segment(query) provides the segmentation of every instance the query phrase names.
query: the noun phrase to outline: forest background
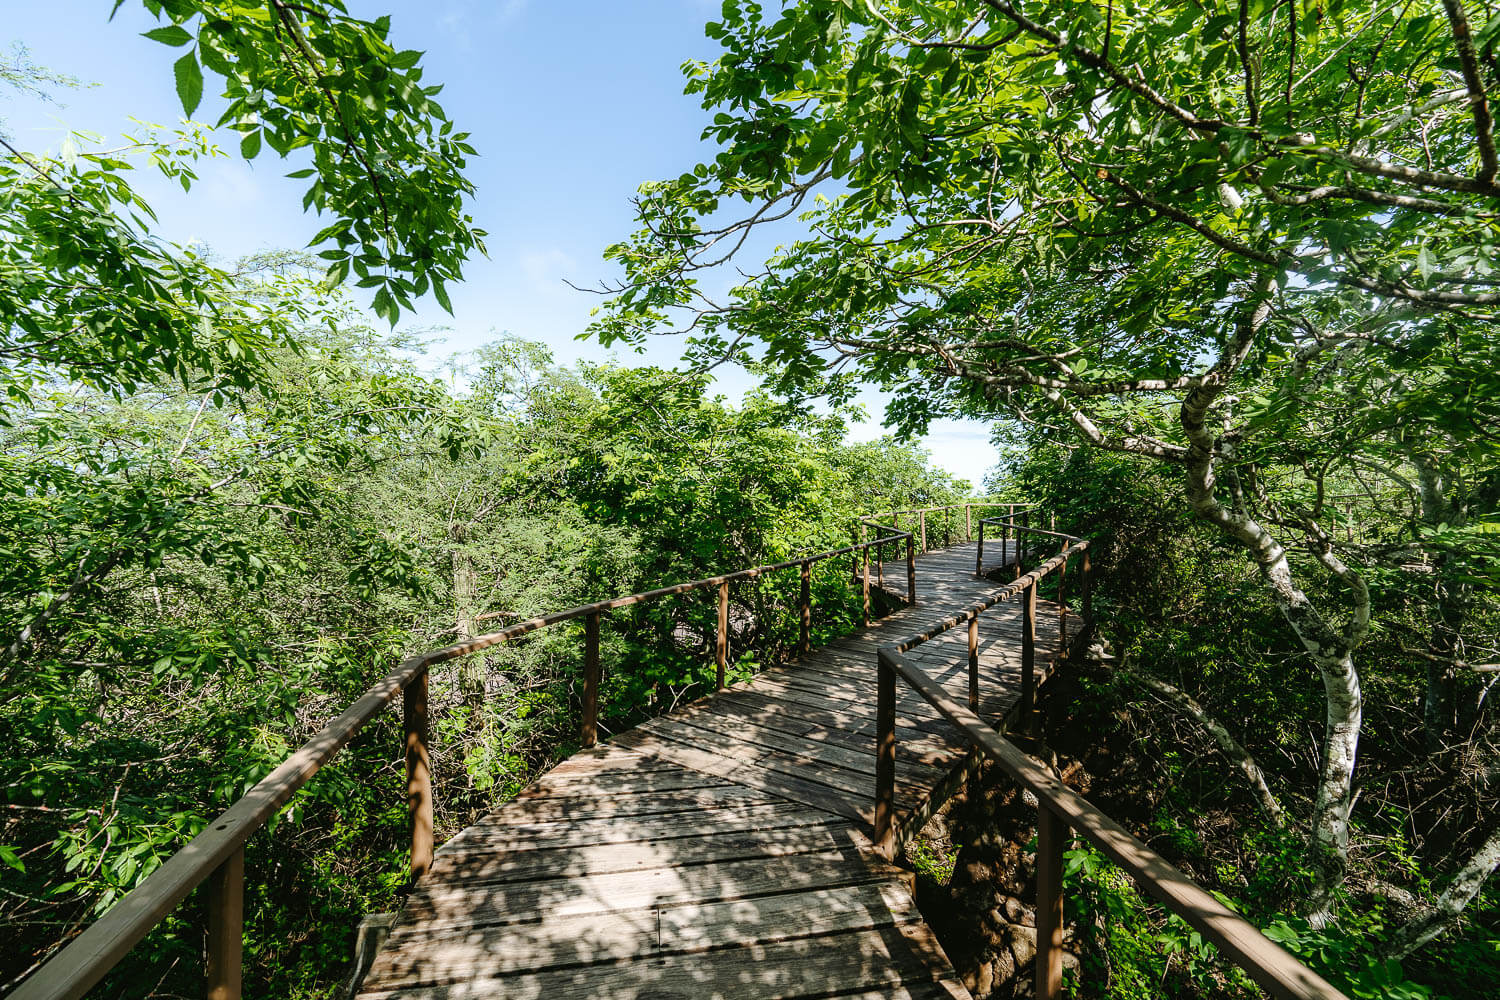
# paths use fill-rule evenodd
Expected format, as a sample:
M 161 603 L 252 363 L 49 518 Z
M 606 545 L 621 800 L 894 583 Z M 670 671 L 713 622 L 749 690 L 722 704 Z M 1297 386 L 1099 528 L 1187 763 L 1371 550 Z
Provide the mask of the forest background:
M 1067 5 L 804 2 L 778 13 L 731 1 L 707 31 L 723 55 L 684 67 L 721 153 L 639 194 L 640 230 L 606 252 L 623 267 L 592 333 L 632 344 L 681 320 L 690 332 L 684 370 L 554 363 L 545 347 L 507 337 L 460 361 L 461 379 L 433 378 L 411 338 L 382 334 L 427 299 L 446 305 L 487 238 L 472 219 L 471 143 L 386 19 L 353 17 L 341 6 L 143 0 L 176 93 L 189 116 L 222 87 L 219 125 L 145 130 L 118 147 L 71 140 L 48 152 L 7 145 L 0 163 L 0 317 L 4 326 L 0 698 L 4 955 L 12 982 L 132 885 L 403 653 L 474 633 L 480 613 L 527 614 L 845 543 L 853 513 L 958 498 L 962 487 L 903 444 L 845 444 L 847 407 L 866 383 L 894 394 L 891 422 L 910 437 L 942 417 L 990 420 L 1004 455 L 993 489 L 1055 510 L 1061 526 L 1099 539 L 1105 637 L 1116 656 L 1087 673 L 1076 731 L 1125 752 L 1097 774 L 1102 802 L 1356 997 L 1491 996 L 1499 988 L 1495 712 L 1497 602 L 1496 151 L 1488 105 L 1500 19 L 1484 4 Z M 361 736 L 253 847 L 248 953 L 258 993 L 329 996 L 359 913 L 390 906 L 400 887 L 401 801 L 390 719 Z M 564 628 L 436 677 L 440 822 L 455 830 L 573 745 L 580 643 Z M 310 254 L 269 252 L 228 264 L 152 237 L 153 213 L 129 180 L 149 171 L 187 190 L 219 145 L 242 159 L 285 157 L 323 224 Z M 1099 937 L 1075 987 L 1087 996 L 1244 995 L 1250 989 L 1083 850 L 1070 863 L 1080 925 Z M 703 691 L 710 611 L 686 601 L 616 621 L 607 641 L 606 728 L 620 727 Z M 190 995 L 202 931 L 189 905 L 129 957 L 108 989 Z M 724 296 L 700 294 L 711 263 L 769 220 L 801 214 L 800 227 Z M 740 594 L 739 673 L 786 652 L 776 584 Z M 817 581 L 818 628 L 827 636 L 852 622 L 847 580 L 833 571 Z M 0 70 L 9 87 L 50 93 L 71 83 L 16 50 Z M 715 397 L 705 372 L 728 359 L 766 382 L 735 406 Z

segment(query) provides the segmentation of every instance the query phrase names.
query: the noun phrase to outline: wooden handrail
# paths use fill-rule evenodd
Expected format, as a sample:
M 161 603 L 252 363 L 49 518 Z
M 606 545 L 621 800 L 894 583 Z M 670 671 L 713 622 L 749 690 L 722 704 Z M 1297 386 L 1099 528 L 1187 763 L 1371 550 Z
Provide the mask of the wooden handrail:
M 585 605 L 521 622 L 508 628 L 407 658 L 271 772 L 64 948 L 52 956 L 11 994 L 12 1000 L 74 1000 L 81 997 L 197 887 L 212 880 L 208 969 L 211 1000 L 235 1000 L 239 997 L 244 845 L 374 717 L 402 695 L 413 879 L 425 873 L 433 858 L 433 798 L 428 747 L 427 671 L 434 665 L 492 647 L 542 628 L 581 617 L 587 618 L 583 736 L 587 746 L 595 739 L 598 680 L 598 615 L 648 600 L 714 587 L 720 592 L 718 680 L 722 687 L 726 628 L 723 601 L 729 584 L 793 567 L 801 568 L 802 645 L 809 643 L 811 564 L 842 555 L 863 552 L 886 542 L 904 539 L 911 553 L 912 534 L 892 528 L 876 538 L 825 552 Z M 911 595 L 915 596 L 914 576 L 909 576 Z M 865 580 L 868 609 L 868 561 Z
M 1035 994 L 1040 1000 L 1057 1000 L 1062 994 L 1063 853 L 1071 829 L 1092 843 L 1161 903 L 1210 941 L 1272 996 L 1286 1000 L 1348 1000 L 1346 996 L 1161 857 L 978 717 L 977 622 L 983 612 L 1019 594 L 1023 596 L 1023 674 L 1031 675 L 1036 586 L 1048 573 L 1063 572 L 1069 559 L 1080 555 L 1084 565 L 1085 623 L 1091 620 L 1088 541 L 1058 532 L 1029 529 L 1063 539 L 1063 548 L 1057 555 L 977 605 L 900 640 L 881 646 L 877 653 L 876 771 L 874 815 L 876 849 L 889 859 L 896 857 L 895 813 L 896 679 L 901 678 L 956 727 L 987 757 L 1037 797 L 1039 805 L 1037 871 Z M 962 705 L 905 652 L 962 623 L 969 629 L 969 705 Z M 1059 641 L 1066 642 L 1065 630 L 1059 629 Z

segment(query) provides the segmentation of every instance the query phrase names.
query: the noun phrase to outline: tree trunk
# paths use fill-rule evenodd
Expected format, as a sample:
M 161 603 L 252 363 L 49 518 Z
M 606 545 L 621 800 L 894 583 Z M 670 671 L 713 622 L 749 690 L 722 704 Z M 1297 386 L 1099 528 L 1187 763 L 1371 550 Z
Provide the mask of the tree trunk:
M 1422 708 L 1425 749 L 1429 755 L 1438 754 L 1446 744 L 1455 724 L 1455 663 L 1461 651 L 1458 639 L 1465 617 L 1466 586 L 1453 578 L 1452 558 L 1441 551 L 1436 558 L 1433 596 L 1429 618 L 1430 636 Z M 1424 528 L 1433 529 L 1442 523 L 1454 524 L 1462 520 L 1462 514 L 1446 497 L 1446 480 L 1438 466 L 1420 453 L 1408 453 L 1416 469 L 1420 493 L 1421 519 Z
M 1325 692 L 1325 728 L 1319 777 L 1312 819 L 1314 863 L 1318 874 L 1308 918 L 1315 927 L 1325 926 L 1331 915 L 1334 896 L 1345 875 L 1353 794 L 1353 774 L 1362 720 L 1362 693 L 1352 654 L 1369 630 L 1369 593 L 1362 579 L 1335 557 L 1328 546 L 1313 539 L 1313 555 L 1352 589 L 1355 606 L 1348 625 L 1338 630 L 1326 621 L 1295 582 L 1284 546 L 1253 518 L 1236 488 L 1234 508 L 1225 508 L 1216 497 L 1216 463 L 1233 457 L 1232 449 L 1209 429 L 1208 419 L 1232 372 L 1248 353 L 1255 336 L 1270 314 L 1274 284 L 1263 276 L 1255 297 L 1245 303 L 1245 312 L 1219 360 L 1185 396 L 1178 417 L 1189 444 L 1186 460 L 1188 499 L 1194 511 L 1246 547 L 1259 568 L 1262 582 L 1320 673 Z
M 1460 917 L 1463 911 L 1478 893 L 1488 878 L 1500 864 L 1500 826 L 1491 830 L 1489 835 L 1467 864 L 1463 866 L 1440 897 L 1435 907 L 1411 920 L 1397 931 L 1387 949 L 1388 957 L 1401 959 L 1447 931 Z

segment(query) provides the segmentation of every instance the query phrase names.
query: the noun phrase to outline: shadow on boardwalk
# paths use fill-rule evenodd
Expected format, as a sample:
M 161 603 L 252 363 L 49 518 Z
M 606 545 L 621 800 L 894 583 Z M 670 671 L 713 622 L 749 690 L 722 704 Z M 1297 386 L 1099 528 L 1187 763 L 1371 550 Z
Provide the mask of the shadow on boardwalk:
M 917 558 L 918 601 L 862 631 L 572 757 L 440 849 L 366 978 L 359 996 L 373 998 L 581 997 L 635 1000 L 825 997 L 968 997 L 912 901 L 910 874 L 875 855 L 870 840 L 874 777 L 876 648 L 981 599 L 996 588 L 973 574 L 974 546 L 961 546 Z M 897 706 L 897 805 L 901 816 L 915 825 L 945 793 L 968 760 L 968 746 L 953 727 L 903 684 Z M 1020 682 L 1020 608 L 1011 602 L 984 616 L 980 627 L 981 715 L 998 723 L 1017 701 Z M 919 648 L 916 659 L 957 698 L 967 698 L 967 637 L 958 628 Z M 1037 619 L 1039 662 L 1058 650 L 1059 609 L 1042 605 Z M 906 567 L 891 565 L 886 579 L 903 581 Z

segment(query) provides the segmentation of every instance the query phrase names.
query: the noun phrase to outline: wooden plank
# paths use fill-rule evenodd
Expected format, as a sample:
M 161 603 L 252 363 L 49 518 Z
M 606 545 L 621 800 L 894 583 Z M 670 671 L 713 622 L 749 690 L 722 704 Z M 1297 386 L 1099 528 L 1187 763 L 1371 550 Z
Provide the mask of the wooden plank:
M 684 722 L 663 718 L 644 725 L 642 730 L 733 760 L 744 761 L 747 766 L 822 784 L 855 798 L 871 794 L 873 771 L 853 770 L 829 760 L 818 759 L 775 749 L 764 743 L 752 743 Z M 925 790 L 926 784 L 919 785 L 908 776 L 907 783 L 914 790 Z
M 850 724 L 850 728 L 860 729 L 873 725 L 873 702 L 868 712 L 861 707 L 856 710 L 843 703 L 792 686 L 768 683 L 763 686 L 755 686 L 739 694 L 758 694 L 786 703 L 833 713 Z M 898 701 L 897 727 L 940 735 L 951 733 L 950 725 L 934 710 L 928 706 Z
M 713 864 L 587 875 L 536 882 L 504 883 L 482 887 L 422 885 L 408 900 L 399 925 L 419 924 L 431 930 L 504 925 L 681 903 L 700 903 L 746 899 L 794 890 L 806 891 L 895 879 L 910 881 L 910 874 L 879 861 L 866 849 L 849 849 Z
M 676 767 L 639 775 L 624 774 L 611 776 L 601 776 L 597 782 L 579 776 L 576 780 L 535 783 L 524 788 L 518 793 L 515 801 L 578 794 L 601 797 L 653 795 L 664 792 L 721 784 L 706 780 L 704 774 L 695 772 L 690 768 Z
M 793 775 L 777 774 L 748 766 L 742 761 L 703 751 L 663 736 L 634 730 L 617 737 L 622 741 L 679 762 L 687 766 L 790 799 L 820 810 L 862 822 L 868 809 L 826 785 L 805 781 Z
M 679 721 L 747 742 L 760 744 L 799 755 L 805 759 L 830 763 L 863 775 L 874 774 L 874 747 L 869 741 L 861 740 L 858 745 L 848 745 L 828 739 L 825 733 L 795 735 L 782 732 L 770 726 L 747 723 L 716 713 L 699 713 Z M 908 761 L 911 777 L 931 782 L 941 778 L 947 769 L 937 764 L 915 757 Z
M 844 931 L 879 928 L 922 919 L 907 889 L 896 882 L 880 882 L 779 894 L 725 902 L 680 904 L 604 914 L 579 915 L 546 922 L 479 931 L 462 928 L 436 935 L 419 926 L 394 930 L 365 981 L 366 988 L 375 990 L 552 969 L 566 966 L 703 951 Z
M 550 970 L 522 976 L 472 979 L 466 982 L 368 993 L 369 1000 L 393 1000 L 397 996 L 418 1000 L 465 1000 L 502 996 L 524 1000 L 561 997 L 583 997 L 634 1000 L 669 997 L 696 1000 L 786 1000 L 798 997 L 820 997 L 861 988 L 895 988 L 907 983 L 927 985 L 953 979 L 951 968 L 930 933 L 921 924 L 901 924 L 883 928 L 851 931 L 768 944 L 667 956 L 648 962 L 594 964 Z
M 773 798 L 763 803 L 695 811 L 687 816 L 680 813 L 652 814 L 636 817 L 613 817 L 552 822 L 507 824 L 502 821 L 475 824 L 448 844 L 466 851 L 481 849 L 494 852 L 526 851 L 572 846 L 664 839 L 676 836 L 692 836 L 709 829 L 750 830 L 825 822 L 824 818 L 810 815 L 801 804 Z
M 830 707 L 778 692 L 748 690 L 719 696 L 729 702 L 778 715 L 811 721 L 872 740 L 874 735 L 873 709 L 868 713 L 857 713 Z M 913 719 L 904 717 L 898 712 L 898 731 L 904 739 L 934 739 L 950 745 L 957 731 L 940 718 Z
M 773 708 L 748 706 L 715 699 L 710 710 L 707 706 L 690 706 L 672 714 L 670 718 L 736 720 L 773 732 L 813 739 L 865 752 L 873 752 L 873 727 L 868 734 L 831 724 L 827 718 L 821 721 L 811 717 Z M 906 730 L 902 746 L 914 763 L 939 764 L 951 758 L 953 747 L 949 741 L 930 734 Z
M 727 782 L 710 775 L 698 774 L 698 784 L 689 787 L 653 793 L 649 796 L 627 795 L 593 799 L 588 797 L 514 800 L 479 821 L 486 825 L 493 819 L 497 822 L 537 823 L 692 811 L 696 809 L 715 807 L 732 802 L 759 803 L 774 801 L 775 797 L 761 791 Z M 448 843 L 459 840 L 460 834 Z
M 707 831 L 691 836 L 654 840 L 539 849 L 517 852 L 462 850 L 447 854 L 433 866 L 431 881 L 422 883 L 437 893 L 439 885 L 477 888 L 493 884 L 524 881 L 531 882 L 595 875 L 822 852 L 860 846 L 848 825 L 824 823 L 752 830 Z

